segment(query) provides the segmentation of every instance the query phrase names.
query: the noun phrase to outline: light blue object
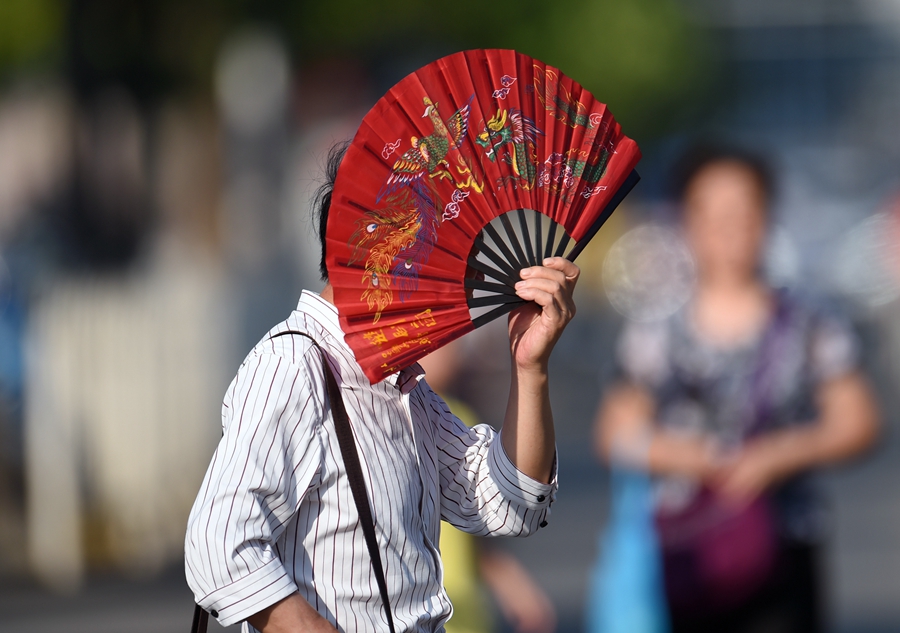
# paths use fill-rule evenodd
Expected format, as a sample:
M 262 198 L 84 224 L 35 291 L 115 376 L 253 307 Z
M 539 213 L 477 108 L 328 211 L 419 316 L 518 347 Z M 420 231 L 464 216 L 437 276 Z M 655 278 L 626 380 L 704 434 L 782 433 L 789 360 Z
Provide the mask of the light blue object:
M 652 518 L 652 489 L 648 476 L 642 473 L 614 468 L 611 477 L 611 505 L 610 520 L 600 537 L 599 558 L 592 575 L 587 604 L 587 633 L 669 633 L 670 629 L 663 587 L 661 561 L 657 537 Z

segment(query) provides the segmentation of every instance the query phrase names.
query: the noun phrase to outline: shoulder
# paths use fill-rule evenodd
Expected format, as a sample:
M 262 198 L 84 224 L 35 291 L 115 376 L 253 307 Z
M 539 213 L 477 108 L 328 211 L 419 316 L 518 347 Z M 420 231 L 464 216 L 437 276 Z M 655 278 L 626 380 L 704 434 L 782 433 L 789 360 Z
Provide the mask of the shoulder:
M 668 374 L 670 367 L 670 357 L 672 338 L 672 322 L 673 316 L 668 319 L 649 323 L 625 322 L 619 336 L 616 352 L 618 364 L 625 377 L 636 382 L 654 385 L 663 381 Z
M 252 349 L 247 359 L 273 357 L 296 367 L 312 373 L 320 373 L 323 353 L 332 358 L 336 355 L 338 345 L 334 343 L 333 337 L 314 315 L 307 314 L 304 310 L 297 309 L 293 311 L 289 317 L 269 330 Z
M 278 389 L 285 389 L 306 392 L 322 391 L 322 356 L 314 341 L 321 339 L 307 321 L 296 310 L 289 318 L 274 327 L 262 337 L 245 358 L 236 374 L 233 393 L 238 397 L 241 392 Z
M 859 362 L 860 344 L 856 330 L 851 320 L 841 306 L 834 301 L 818 296 L 781 292 L 778 297 L 782 309 L 789 312 L 791 323 L 807 341 L 809 361 L 814 375 L 820 380 L 826 380 L 855 370 Z

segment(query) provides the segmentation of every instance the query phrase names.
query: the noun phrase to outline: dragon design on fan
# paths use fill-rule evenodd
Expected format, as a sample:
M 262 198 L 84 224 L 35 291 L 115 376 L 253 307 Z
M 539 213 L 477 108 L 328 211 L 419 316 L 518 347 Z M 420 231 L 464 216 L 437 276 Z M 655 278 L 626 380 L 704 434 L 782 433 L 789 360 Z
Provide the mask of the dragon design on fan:
M 395 286 L 400 292 L 401 302 L 418 287 L 419 272 L 430 256 L 437 239 L 437 232 L 442 220 L 443 206 L 436 183 L 446 178 L 454 180 L 447 157 L 450 152 L 459 148 L 467 133 L 472 97 L 445 122 L 440 116 L 437 104 L 426 95 L 422 100 L 426 107 L 422 118 L 428 117 L 433 126 L 433 134 L 422 137 L 411 136 L 410 147 L 393 164 L 391 171 L 376 197 L 376 203 L 383 203 L 383 207 L 367 212 L 359 222 L 349 241 L 353 251 L 351 263 L 362 261 L 364 270 L 362 281 L 364 289 L 361 297 L 374 312 L 373 323 L 377 323 L 383 311 L 392 303 Z M 469 182 L 455 186 L 478 189 L 470 174 Z
M 553 117 L 566 125 L 573 128 L 580 126 L 591 128 L 598 122 L 594 113 L 589 113 L 585 105 L 577 99 L 563 86 L 559 85 L 559 78 L 556 72 L 550 69 L 534 65 L 534 90 L 546 110 L 551 113 Z
M 485 151 L 485 155 L 494 163 L 497 159 L 499 149 L 508 145 L 512 145 L 501 159 L 512 167 L 513 174 L 499 179 L 496 188 L 500 189 L 510 181 L 516 184 L 520 183 L 524 189 L 529 190 L 534 186 L 539 164 L 536 154 L 537 137 L 544 134 L 536 125 L 534 121 L 525 115 L 516 107 L 508 110 L 498 109 L 497 113 L 485 124 L 483 131 L 474 139 Z
M 564 199 L 569 200 L 573 193 L 571 189 L 578 182 L 584 183 L 586 192 L 590 192 L 585 197 L 589 197 L 602 189 L 596 189 L 598 181 L 605 175 L 611 152 L 603 146 L 595 155 L 591 156 L 585 151 L 574 147 L 565 153 L 552 153 L 543 164 L 538 182 L 540 187 L 544 187 L 550 192 L 564 194 Z

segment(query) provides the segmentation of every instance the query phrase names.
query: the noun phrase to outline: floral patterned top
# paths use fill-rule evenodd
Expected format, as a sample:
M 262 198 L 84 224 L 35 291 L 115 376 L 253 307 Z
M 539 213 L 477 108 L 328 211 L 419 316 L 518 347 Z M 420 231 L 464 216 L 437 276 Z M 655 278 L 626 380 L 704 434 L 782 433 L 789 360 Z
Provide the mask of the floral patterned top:
M 708 434 L 724 448 L 737 448 L 750 437 L 778 429 L 810 423 L 817 418 L 816 396 L 819 386 L 858 368 L 859 344 L 851 325 L 840 315 L 780 290 L 775 292 L 773 313 L 764 329 L 751 340 L 734 347 L 722 348 L 703 338 L 690 319 L 690 304 L 665 320 L 653 323 L 627 323 L 620 337 L 617 357 L 620 378 L 648 389 L 656 399 L 658 424 L 670 431 L 690 435 Z M 782 484 L 771 496 L 785 537 L 811 542 L 820 540 L 828 526 L 822 497 L 812 473 L 804 473 Z M 666 477 L 657 479 L 657 504 L 669 507 L 687 504 L 697 489 L 696 483 L 684 478 Z

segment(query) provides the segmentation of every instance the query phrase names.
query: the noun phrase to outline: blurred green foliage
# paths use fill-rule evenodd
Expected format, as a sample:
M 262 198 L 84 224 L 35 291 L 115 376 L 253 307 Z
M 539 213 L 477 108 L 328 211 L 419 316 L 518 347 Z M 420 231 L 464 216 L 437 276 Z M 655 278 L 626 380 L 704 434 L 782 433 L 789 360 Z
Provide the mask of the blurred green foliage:
M 702 30 L 690 24 L 677 0 L 454 0 L 447 2 L 424 2 L 420 0 L 344 0 L 340 2 L 297 3 L 287 24 L 303 57 L 344 54 L 349 51 L 362 55 L 371 50 L 414 51 L 429 46 L 442 53 L 467 48 L 513 48 L 557 67 L 592 91 L 601 101 L 607 102 L 619 121 L 634 135 L 656 135 L 673 123 L 692 96 L 708 87 L 716 69 L 711 64 L 710 45 Z
M 638 140 L 664 132 L 706 86 L 716 70 L 710 63 L 709 44 L 702 31 L 688 22 L 677 0 L 453 0 L 444 3 L 413 0 L 0 0 L 0 77 L 40 59 L 58 59 L 58 68 L 69 74 L 77 89 L 86 90 L 108 83 L 123 83 L 141 99 L 174 91 L 209 91 L 215 57 L 222 40 L 245 24 L 266 24 L 281 32 L 300 66 L 333 57 L 353 57 L 403 66 L 403 60 L 426 61 L 459 49 L 482 47 L 515 48 L 553 65 L 582 83 L 610 107 L 623 126 Z
M 0 0 L 0 70 L 12 70 L 19 71 L 46 68 L 58 63 L 65 20 L 65 3 L 61 0 Z

